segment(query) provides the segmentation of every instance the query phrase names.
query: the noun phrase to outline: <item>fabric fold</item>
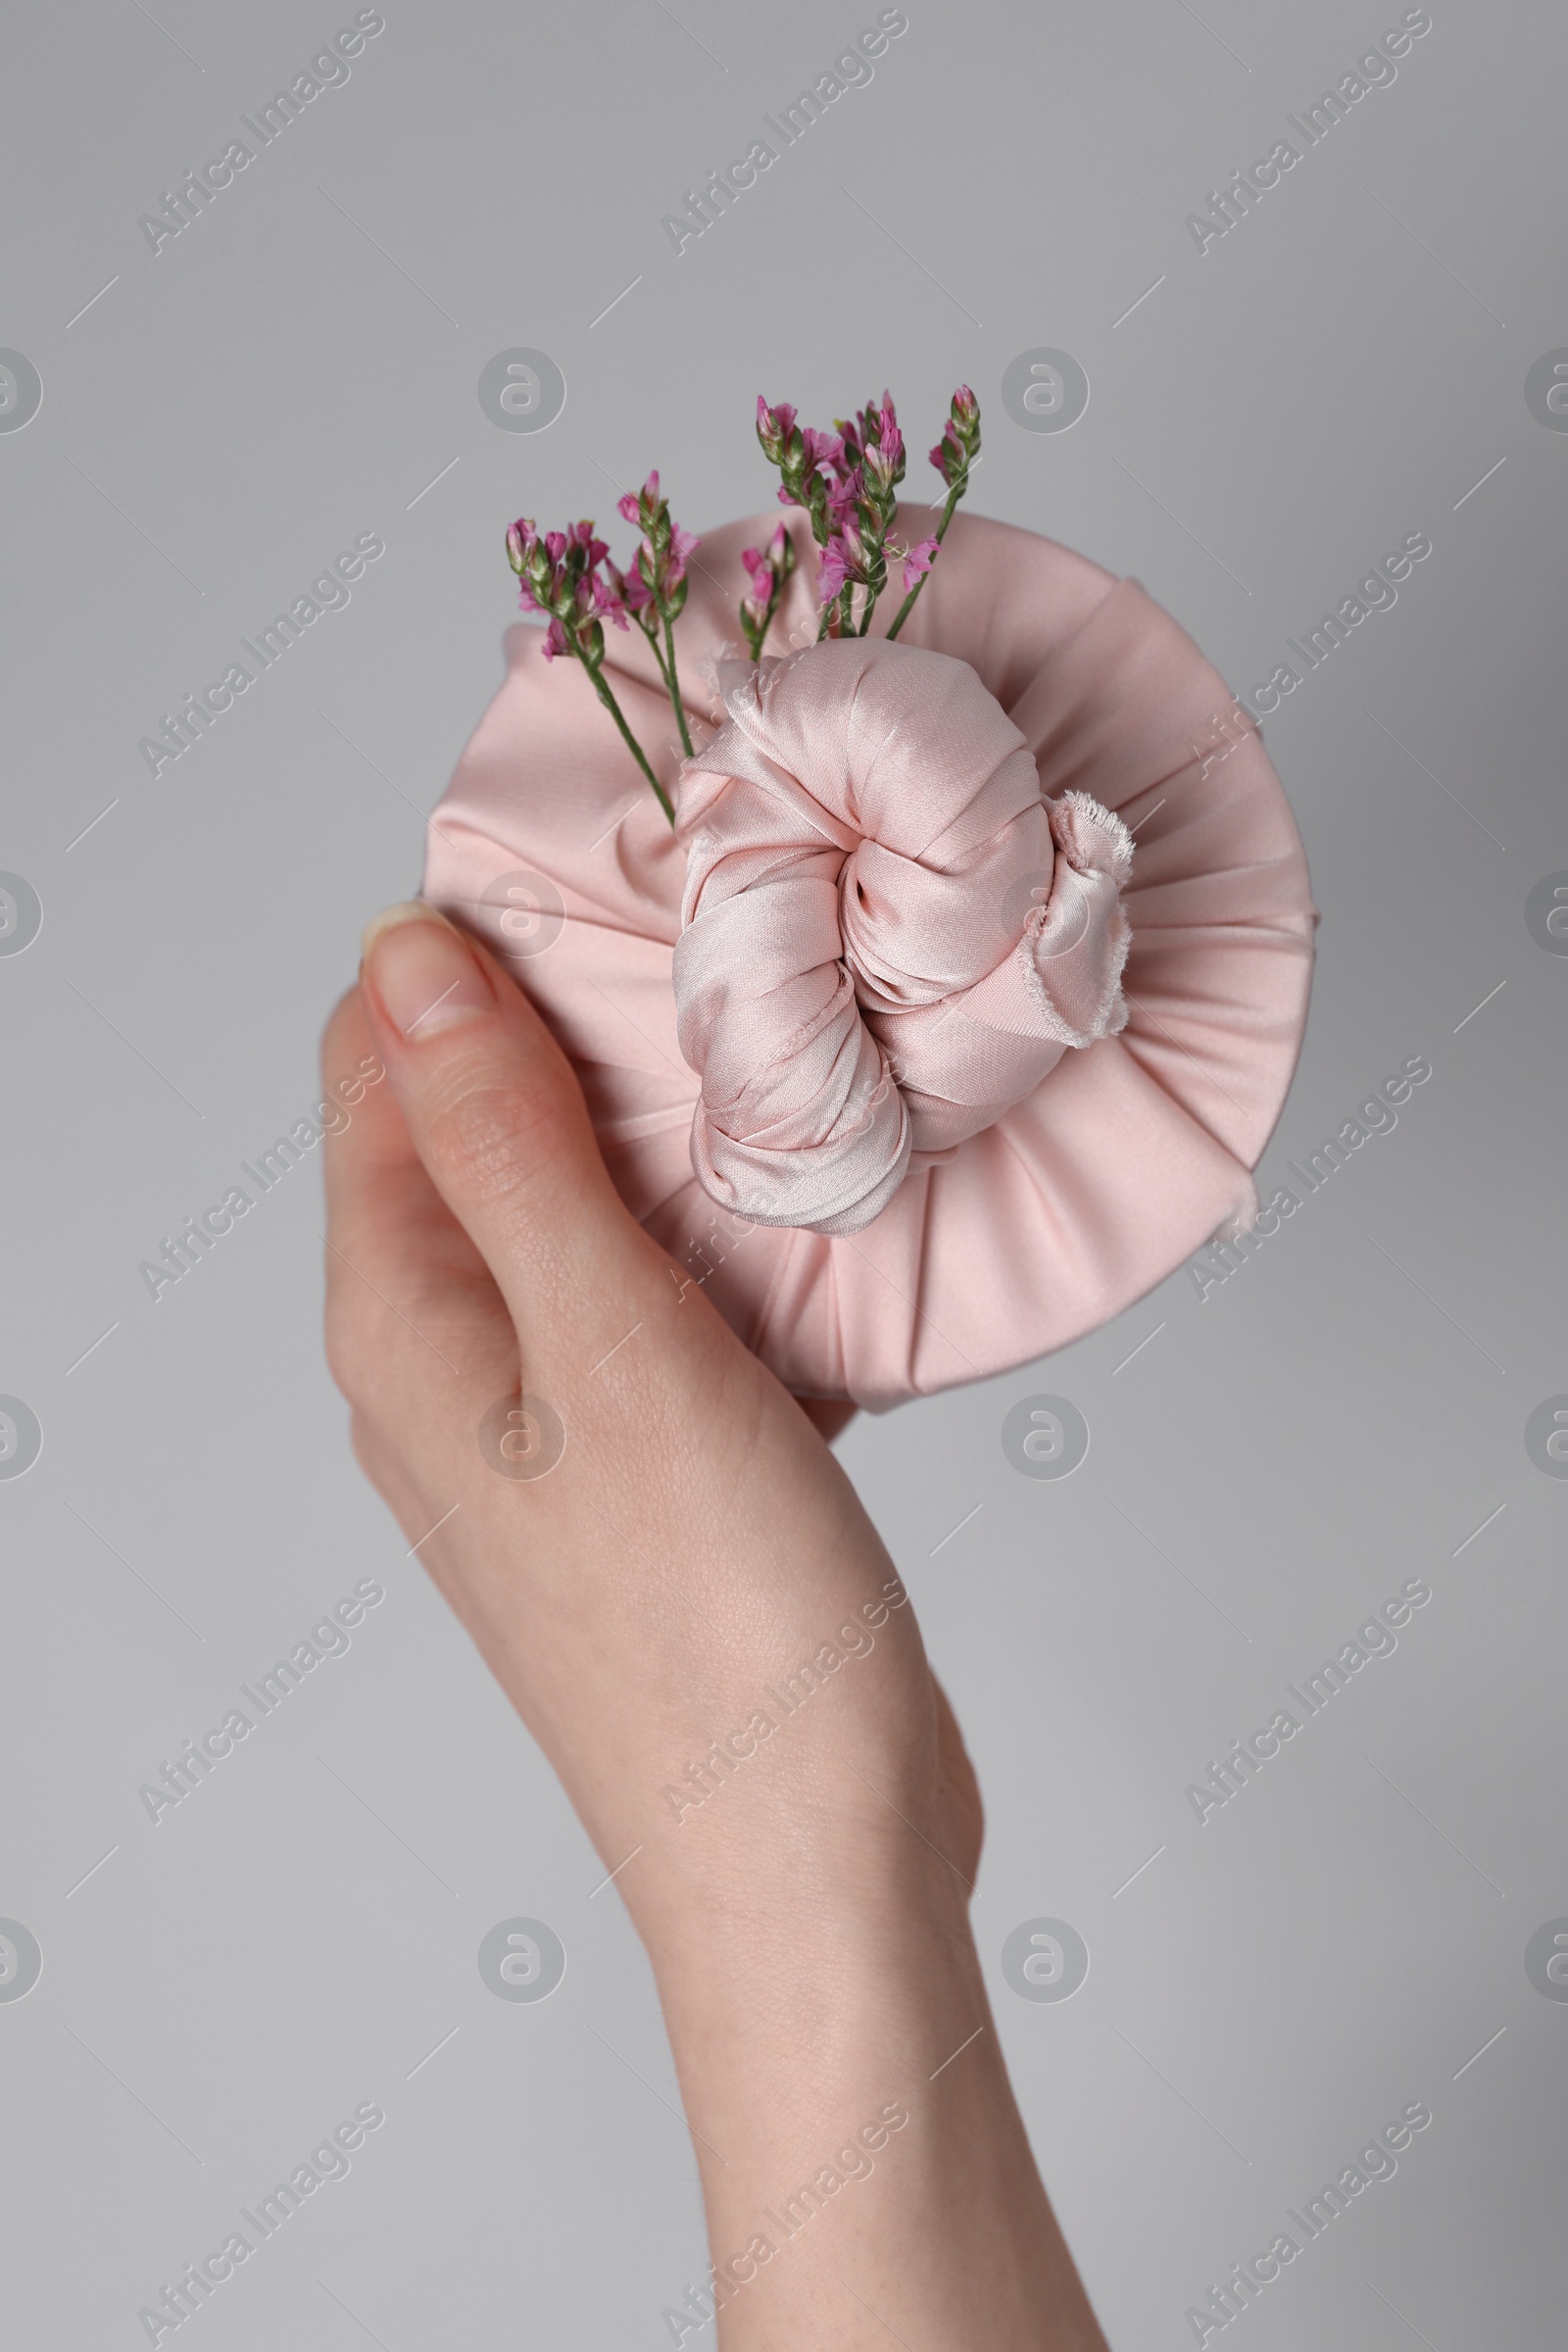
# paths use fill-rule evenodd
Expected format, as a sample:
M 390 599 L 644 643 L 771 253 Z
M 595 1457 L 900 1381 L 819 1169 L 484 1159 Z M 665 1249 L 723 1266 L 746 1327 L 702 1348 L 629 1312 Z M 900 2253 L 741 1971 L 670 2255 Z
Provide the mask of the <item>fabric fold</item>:
M 773 514 L 708 533 L 677 638 L 684 680 L 718 664 L 726 696 L 690 700 L 697 754 L 684 778 L 659 676 L 643 646 L 614 640 L 614 691 L 679 808 L 677 841 L 574 664 L 544 665 L 536 629 L 509 632 L 507 675 L 430 822 L 424 894 L 485 939 L 538 1006 L 577 1067 L 616 1189 L 674 1263 L 798 1394 L 849 1397 L 873 1408 L 1015 1367 L 1082 1336 L 1151 1289 L 1253 1199 L 1250 1177 L 1283 1104 L 1304 1028 L 1315 918 L 1299 838 L 1260 736 L 1198 648 L 1141 588 L 1036 535 L 960 513 L 898 645 L 871 636 L 821 650 L 866 664 L 849 692 L 817 701 L 799 682 L 815 631 L 805 517 L 791 517 L 799 560 L 768 643 L 784 659 L 737 685 L 732 658 L 741 549 L 772 529 Z M 763 1222 L 756 1153 L 815 1187 L 816 1229 Z M 893 676 L 907 652 L 979 680 L 984 722 L 933 684 L 897 710 Z M 545 883 L 562 914 L 519 944 L 501 924 L 505 886 L 519 873 Z M 906 507 L 898 526 L 917 539 L 933 528 L 932 510 Z M 963 792 L 931 795 L 933 762 L 965 779 Z M 702 1078 L 682 1050 L 702 1030 Z
M 680 1049 L 702 1085 L 692 1135 L 693 1169 L 710 1199 L 760 1223 L 848 1237 L 871 1222 L 894 1197 L 911 1154 L 950 1152 L 1034 1091 L 1061 1056 L 1125 1024 L 1119 978 L 1129 936 L 1119 898 L 1132 861 L 1126 826 L 1080 792 L 1046 805 L 1025 741 L 968 664 L 928 649 L 848 638 L 718 672 L 728 722 L 681 770 L 678 810 L 688 862 L 672 973 Z

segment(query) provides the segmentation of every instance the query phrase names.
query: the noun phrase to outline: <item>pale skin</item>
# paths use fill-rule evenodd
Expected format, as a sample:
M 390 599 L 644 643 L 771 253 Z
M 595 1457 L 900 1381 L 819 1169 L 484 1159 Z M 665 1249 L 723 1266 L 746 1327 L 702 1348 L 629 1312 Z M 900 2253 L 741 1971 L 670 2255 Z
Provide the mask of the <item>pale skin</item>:
M 891 1560 L 813 1418 L 739 1342 L 615 1196 L 569 1064 L 509 976 L 431 909 L 402 906 L 368 927 L 361 982 L 335 1008 L 322 1049 L 328 1086 L 375 1056 L 386 1070 L 327 1148 L 327 1347 L 360 1461 L 558 1775 L 644 1941 L 656 1975 L 701 2176 L 719 2308 L 716 2325 L 679 2339 L 740 2352 L 1099 2352 L 1106 2348 L 1036 2172 L 991 2021 L 967 1910 L 983 1835 L 978 1787 Z M 520 1392 L 548 1400 L 565 1428 L 565 1449 L 547 1476 L 513 1480 L 491 1466 L 478 1438 L 486 1410 Z M 792 1715 L 764 1696 L 827 1644 L 842 1660 Z M 844 2185 L 791 2205 L 825 2166 Z M 720 1740 L 735 1762 L 687 1777 Z

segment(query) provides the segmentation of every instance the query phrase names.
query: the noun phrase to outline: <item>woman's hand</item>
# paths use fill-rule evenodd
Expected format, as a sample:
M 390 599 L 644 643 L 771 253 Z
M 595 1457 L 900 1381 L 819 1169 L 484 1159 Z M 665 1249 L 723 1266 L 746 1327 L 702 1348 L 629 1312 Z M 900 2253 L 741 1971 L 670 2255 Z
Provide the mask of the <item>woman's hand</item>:
M 946 2347 L 1101 2344 L 1040 2191 L 991 2034 L 965 1910 L 981 1835 L 974 1782 L 890 1558 L 815 1427 L 623 1208 L 608 1177 L 571 1069 L 512 980 L 430 908 L 402 906 L 369 927 L 362 982 L 336 1009 L 323 1046 L 328 1083 L 374 1054 L 388 1073 L 328 1151 L 328 1358 L 351 1405 L 357 1454 L 556 1769 L 651 1951 L 698 2146 L 717 2265 L 725 2347 L 886 2341 L 881 2319 Z M 889 2104 L 907 2115 L 861 2184 L 786 2234 L 785 2203 Z M 940 2258 L 963 2216 L 1002 2266 L 999 2309 Z M 966 2184 L 953 2201 L 956 2133 Z

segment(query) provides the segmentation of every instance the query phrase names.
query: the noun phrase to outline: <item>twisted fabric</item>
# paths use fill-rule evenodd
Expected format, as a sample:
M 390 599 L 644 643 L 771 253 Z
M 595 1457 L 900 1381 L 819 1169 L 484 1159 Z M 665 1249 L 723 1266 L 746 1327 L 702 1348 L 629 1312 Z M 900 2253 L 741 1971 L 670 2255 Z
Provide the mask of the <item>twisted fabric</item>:
M 1126 826 L 1082 792 L 1047 805 L 1025 740 L 966 662 L 920 648 L 859 639 L 831 641 L 760 665 L 726 663 L 718 675 L 729 722 L 682 773 L 678 809 L 689 861 L 672 974 L 681 1051 L 703 1084 L 692 1131 L 692 1164 L 709 1199 L 756 1223 L 848 1236 L 870 1224 L 892 1199 L 910 1165 L 953 1151 L 1033 1092 L 1065 1052 L 1121 1029 L 1128 1016 L 1118 984 L 1130 938 L 1118 894 L 1132 863 Z
M 1121 892 L 1133 939 L 1121 982 L 1128 1019 L 1061 1057 L 996 1117 L 1018 1076 L 1007 1027 L 943 1008 L 1009 954 L 961 858 L 844 803 L 854 839 L 822 829 L 814 855 L 865 881 L 874 918 L 837 896 L 832 918 L 856 982 L 857 1035 L 885 1054 L 910 1127 L 910 1164 L 885 1206 L 856 1233 L 762 1224 L 709 1198 L 692 1167 L 693 1123 L 717 1156 L 713 1112 L 759 1080 L 758 1068 L 695 1073 L 681 1048 L 704 1030 L 720 1059 L 728 1048 L 694 986 L 678 1019 L 673 974 L 692 858 L 709 873 L 693 930 L 748 878 L 747 852 L 697 853 L 700 795 L 719 813 L 736 750 L 715 758 L 710 732 L 742 725 L 735 710 L 698 699 L 705 665 L 734 647 L 742 548 L 767 540 L 778 511 L 705 533 L 678 637 L 698 756 L 687 777 L 653 654 L 638 632 L 612 639 L 614 692 L 686 816 L 676 839 L 576 664 L 543 663 L 540 630 L 520 624 L 508 633 L 508 672 L 429 823 L 424 895 L 484 938 L 538 1006 L 576 1067 L 607 1163 L 625 1202 L 671 1257 L 672 1298 L 705 1297 L 790 1388 L 877 1407 L 1020 1366 L 1096 1329 L 1165 1278 L 1229 1219 L 1256 1212 L 1251 1177 L 1284 1102 L 1304 1030 L 1315 918 L 1300 841 L 1255 724 L 1190 638 L 1139 586 L 1038 535 L 960 512 L 893 655 L 928 648 L 969 665 L 1024 745 L 1054 835 L 1023 896 L 1063 893 L 1106 869 L 1078 830 L 1081 794 L 1117 815 L 1137 841 L 1136 868 Z M 805 516 L 791 515 L 798 562 L 767 641 L 780 656 L 814 643 L 813 553 Z M 1055 958 L 1044 985 L 1056 1011 L 1087 1038 L 1096 999 L 1074 997 Z M 914 954 L 893 878 L 930 894 L 921 920 L 944 954 Z M 975 767 L 977 803 L 1004 773 L 1026 788 L 1013 735 L 996 734 L 997 754 Z M 750 987 L 746 960 L 804 952 L 760 927 L 726 972 Z M 896 527 L 913 542 L 935 528 L 934 510 L 904 506 Z M 870 773 L 891 786 L 906 754 L 895 729 Z M 899 1020 L 925 1032 L 900 1071 Z M 950 890 L 966 911 L 951 924 L 930 914 Z M 880 613 L 868 638 L 831 655 L 875 658 Z M 991 1121 L 924 1153 L 922 1136 L 956 1136 L 976 1114 Z M 773 789 L 810 764 L 787 751 Z M 855 1182 L 813 1202 L 843 1211 Z M 967 1049 L 942 1064 L 949 1027 Z M 761 834 L 759 875 L 781 837 Z M 1003 828 L 979 821 L 974 852 Z M 822 963 L 837 960 L 824 919 Z M 1037 1029 L 1017 1051 L 1046 1051 Z

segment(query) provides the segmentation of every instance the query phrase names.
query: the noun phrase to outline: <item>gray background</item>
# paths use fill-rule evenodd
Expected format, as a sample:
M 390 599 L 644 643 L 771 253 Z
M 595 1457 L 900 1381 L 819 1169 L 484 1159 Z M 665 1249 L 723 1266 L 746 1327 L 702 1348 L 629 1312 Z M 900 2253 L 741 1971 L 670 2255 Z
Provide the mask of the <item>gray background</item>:
M 962 377 L 986 410 L 974 503 L 1137 574 L 1245 691 L 1403 534 L 1428 531 L 1432 558 L 1266 724 L 1325 912 L 1309 1039 L 1263 1175 L 1313 1147 L 1408 1054 L 1434 1076 L 1250 1265 L 1200 1302 L 1187 1273 L 1048 1366 L 854 1425 L 840 1450 L 908 1580 L 976 1754 L 991 1813 L 976 1922 L 1034 2144 L 1113 2346 L 1191 2343 L 1183 2313 L 1411 2100 L 1435 2123 L 1246 2316 L 1253 2349 L 1546 2344 L 1560 2303 L 1567 2011 L 1526 1981 L 1526 1939 L 1568 1908 L 1560 1809 L 1563 1486 L 1526 1455 L 1527 1415 L 1564 1390 L 1559 1010 L 1568 965 L 1526 933 L 1529 888 L 1568 863 L 1559 759 L 1567 443 L 1526 409 L 1526 370 L 1568 339 L 1558 220 L 1566 20 L 1545 6 L 1434 3 L 1432 32 L 1236 230 L 1200 257 L 1183 220 L 1399 18 L 1396 7 L 1138 0 L 1111 13 L 909 0 L 907 34 L 716 227 L 676 257 L 660 222 L 877 12 L 708 0 L 555 9 L 396 1 L 351 74 L 155 258 L 136 221 L 351 19 L 297 0 L 262 12 L 108 0 L 12 16 L 0 164 L 9 224 L 1 338 L 40 371 L 42 411 L 0 444 L 6 540 L 7 796 L 0 858 L 41 896 L 42 934 L 0 967 L 7 1140 L 0 1383 L 41 1418 L 42 1457 L 0 1493 L 0 1742 L 6 1797 L 0 1902 L 43 1946 L 40 1983 L 0 2016 L 7 2339 L 108 2347 L 144 2341 L 135 2314 L 362 2100 L 385 2105 L 385 2128 L 204 2310 L 203 2340 L 220 2347 L 666 2344 L 661 2313 L 704 2263 L 696 2183 L 647 1966 L 563 1797 L 353 1465 L 318 1343 L 319 1176 L 308 1161 L 155 1306 L 136 1266 L 312 1102 L 316 1037 L 368 914 L 416 883 L 424 814 L 499 678 L 510 516 L 600 514 L 654 462 L 696 528 L 767 503 L 750 414 L 759 389 L 822 420 L 891 383 L 918 453 Z M 362 1577 L 388 1599 L 280 1713 L 155 1829 L 136 1789 Z M 353 594 L 156 783 L 136 742 L 362 531 L 388 543 Z M 1199 1826 L 1186 1788 L 1410 1576 L 1434 1600 L 1238 1801 Z M 569 1953 L 564 1985 L 541 2007 L 493 1999 L 474 1965 L 481 1936 L 517 1913 L 551 1923 Z M 998 1440 L 1006 1409 L 1042 1389 L 1069 1396 L 1093 1431 L 1088 1460 L 1060 1484 L 1016 1476 Z M 569 391 L 548 433 L 501 433 L 474 395 L 483 364 L 514 344 L 550 353 Z M 1072 353 L 1093 394 L 1069 434 L 1019 430 L 998 397 L 1007 362 L 1036 345 Z M 1089 1981 L 1061 2007 L 1018 1999 L 998 1964 L 1008 1932 L 1044 1914 L 1084 1936 Z

